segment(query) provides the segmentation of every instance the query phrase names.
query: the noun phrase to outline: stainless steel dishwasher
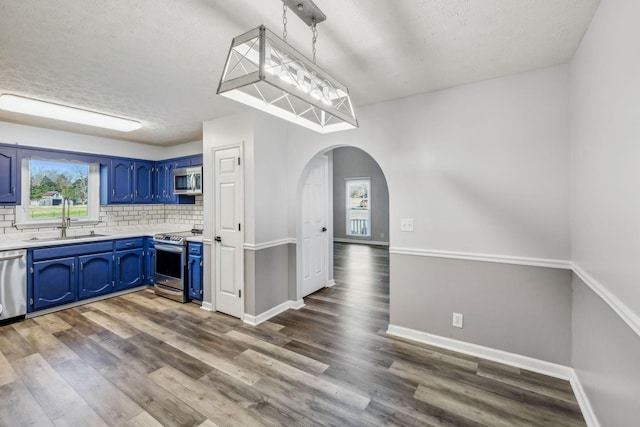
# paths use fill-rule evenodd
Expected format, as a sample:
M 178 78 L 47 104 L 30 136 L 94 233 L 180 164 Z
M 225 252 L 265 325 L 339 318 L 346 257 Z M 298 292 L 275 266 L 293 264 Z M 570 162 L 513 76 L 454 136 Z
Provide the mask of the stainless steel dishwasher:
M 0 251 L 0 321 L 20 316 L 26 315 L 26 294 L 27 272 L 27 259 L 26 250 L 13 250 L 9 251 Z

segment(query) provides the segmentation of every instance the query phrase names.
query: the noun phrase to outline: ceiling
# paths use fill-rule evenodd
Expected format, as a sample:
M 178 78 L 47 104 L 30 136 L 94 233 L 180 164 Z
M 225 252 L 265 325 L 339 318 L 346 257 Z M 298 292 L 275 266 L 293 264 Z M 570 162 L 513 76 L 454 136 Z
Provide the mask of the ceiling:
M 11 93 L 142 121 L 143 128 L 127 134 L 0 111 L 0 120 L 155 145 L 172 145 L 202 139 L 202 122 L 241 111 L 246 107 L 215 94 L 232 37 L 263 24 L 280 36 L 282 32 L 282 4 L 280 0 L 54 0 L 0 0 L 0 93 Z M 598 5 L 597 0 L 314 0 L 328 18 L 318 26 L 317 64 L 349 87 L 355 106 L 359 106 L 568 62 L 575 51 Z M 311 31 L 292 13 L 288 13 L 287 41 L 306 55 L 310 57 Z

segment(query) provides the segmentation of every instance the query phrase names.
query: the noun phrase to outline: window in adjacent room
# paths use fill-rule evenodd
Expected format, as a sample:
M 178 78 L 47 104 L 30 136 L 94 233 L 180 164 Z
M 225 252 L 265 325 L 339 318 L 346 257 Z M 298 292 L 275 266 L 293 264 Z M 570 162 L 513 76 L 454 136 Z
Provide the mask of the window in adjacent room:
M 360 178 L 356 179 L 346 179 L 346 236 L 355 236 L 366 237 L 370 236 L 371 224 L 370 210 L 371 206 L 370 193 L 371 195 L 371 187 L 370 179 L 366 178 Z
M 24 228 L 57 226 L 61 221 L 63 199 L 68 199 L 69 211 L 68 215 L 72 221 L 72 226 L 76 224 L 97 223 L 99 218 L 99 164 L 95 164 L 75 161 L 26 158 L 22 162 L 22 190 L 21 205 L 16 210 L 16 218 L 18 227 Z

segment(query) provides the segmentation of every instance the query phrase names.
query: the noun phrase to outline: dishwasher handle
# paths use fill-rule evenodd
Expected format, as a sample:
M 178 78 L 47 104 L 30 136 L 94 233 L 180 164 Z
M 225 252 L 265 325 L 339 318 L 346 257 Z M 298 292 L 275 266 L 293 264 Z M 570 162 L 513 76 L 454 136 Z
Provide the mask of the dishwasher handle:
M 22 258 L 25 255 L 21 253 L 21 254 L 14 255 L 2 257 L 0 257 L 0 262 L 3 261 L 8 261 L 10 260 Z

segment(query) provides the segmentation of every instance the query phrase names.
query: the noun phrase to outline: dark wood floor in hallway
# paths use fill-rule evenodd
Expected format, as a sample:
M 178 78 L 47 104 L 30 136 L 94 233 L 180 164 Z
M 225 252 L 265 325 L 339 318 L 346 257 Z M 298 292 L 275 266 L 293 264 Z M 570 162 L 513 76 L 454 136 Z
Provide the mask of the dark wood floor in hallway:
M 384 334 L 389 321 L 388 252 L 383 248 L 361 245 L 335 244 L 336 285 L 306 297 L 304 309 L 287 311 L 254 328 L 222 314 L 206 312 L 193 304 L 181 304 L 157 297 L 149 289 L 0 327 L 0 426 L 38 425 L 231 426 L 368 426 L 391 425 L 420 426 L 581 426 L 585 425 L 568 382 L 457 353 L 395 339 Z

